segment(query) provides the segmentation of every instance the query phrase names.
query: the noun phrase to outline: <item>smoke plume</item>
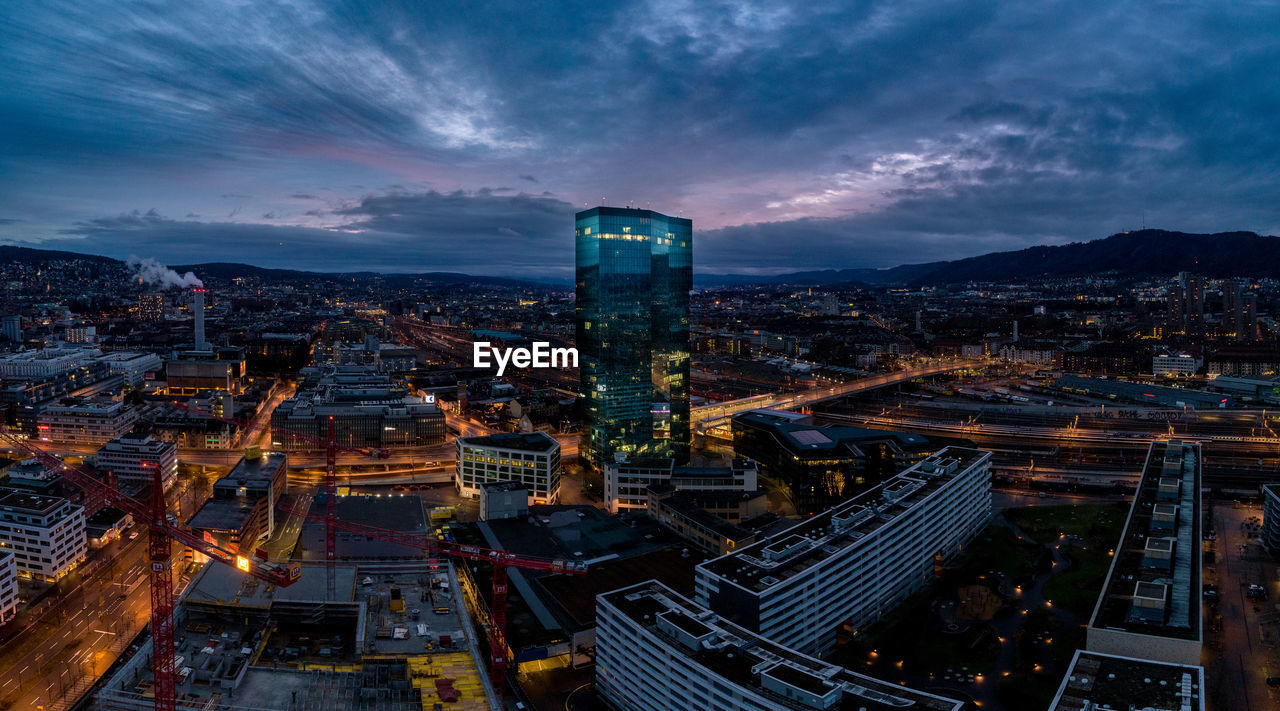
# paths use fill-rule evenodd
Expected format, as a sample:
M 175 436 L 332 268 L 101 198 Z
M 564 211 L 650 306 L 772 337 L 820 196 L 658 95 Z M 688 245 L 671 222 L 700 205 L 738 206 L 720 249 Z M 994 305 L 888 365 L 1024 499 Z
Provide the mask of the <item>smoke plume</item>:
M 151 258 L 141 259 L 130 257 L 127 263 L 133 273 L 134 277 L 145 283 L 162 287 L 197 288 L 203 287 L 203 282 L 190 271 L 181 276 L 175 271 Z

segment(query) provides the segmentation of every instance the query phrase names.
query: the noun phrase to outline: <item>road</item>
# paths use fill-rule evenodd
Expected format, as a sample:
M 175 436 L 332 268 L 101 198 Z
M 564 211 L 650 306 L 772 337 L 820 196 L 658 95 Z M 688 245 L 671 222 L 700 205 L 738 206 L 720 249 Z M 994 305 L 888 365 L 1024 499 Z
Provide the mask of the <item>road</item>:
M 135 539 L 118 541 L 106 553 L 114 556 L 111 563 L 102 565 L 22 633 L 0 649 L 0 703 L 19 709 L 36 708 L 37 700 L 48 708 L 62 708 L 70 703 L 113 663 L 122 649 L 149 621 L 150 598 L 147 580 L 146 535 L 139 535 Z
M 1280 708 L 1280 690 L 1266 684 L 1267 676 L 1280 676 L 1280 656 L 1276 648 L 1280 624 L 1275 607 L 1280 591 L 1275 563 L 1259 544 L 1256 535 L 1246 527 L 1252 517 L 1261 517 L 1261 507 L 1235 505 L 1219 501 L 1212 512 L 1217 539 L 1214 543 L 1216 561 L 1206 567 L 1205 582 L 1218 585 L 1220 624 L 1212 617 L 1212 603 L 1207 621 L 1206 682 L 1213 711 L 1266 711 Z M 1246 592 L 1250 583 L 1265 585 L 1270 595 L 1270 601 L 1258 601 L 1247 598 Z

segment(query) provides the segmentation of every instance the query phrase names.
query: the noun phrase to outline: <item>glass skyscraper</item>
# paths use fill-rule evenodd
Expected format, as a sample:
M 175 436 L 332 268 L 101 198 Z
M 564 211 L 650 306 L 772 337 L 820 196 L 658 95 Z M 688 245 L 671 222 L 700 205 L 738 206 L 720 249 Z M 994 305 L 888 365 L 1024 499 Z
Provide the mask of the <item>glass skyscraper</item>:
M 576 214 L 576 338 L 585 406 L 585 435 L 581 453 L 598 469 L 619 455 L 675 457 L 680 463 L 688 460 L 690 437 L 689 293 L 692 287 L 692 220 L 640 209 L 597 207 Z

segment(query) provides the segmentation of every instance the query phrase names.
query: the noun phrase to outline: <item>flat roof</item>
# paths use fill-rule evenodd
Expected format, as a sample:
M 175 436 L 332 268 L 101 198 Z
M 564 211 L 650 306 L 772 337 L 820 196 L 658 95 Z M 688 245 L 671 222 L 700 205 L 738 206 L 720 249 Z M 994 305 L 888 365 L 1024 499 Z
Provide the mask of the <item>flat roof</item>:
M 357 574 L 356 566 L 340 564 L 334 565 L 336 597 L 330 598 L 327 591 L 327 566 L 322 563 L 302 563 L 302 576 L 290 586 L 276 587 L 231 567 L 217 562 L 210 562 L 201 568 L 183 596 L 183 603 L 266 610 L 276 601 L 301 602 L 338 602 L 349 603 L 353 601 Z
M 1173 664 L 1077 650 L 1048 711 L 1084 711 L 1097 708 L 1126 709 L 1132 708 L 1183 709 L 1190 711 L 1205 711 L 1203 667 Z
M 269 483 L 278 470 L 286 466 L 287 456 L 284 452 L 264 452 L 260 457 L 253 459 L 242 457 L 232 469 L 219 482 L 234 480 L 243 484 L 251 482 Z
M 810 517 L 775 535 L 703 564 L 699 567 L 721 578 L 758 593 L 778 584 L 822 561 L 844 548 L 855 546 L 866 535 L 896 518 L 967 470 L 990 457 L 990 453 L 972 448 L 948 447 L 895 476 L 828 510 Z
M 458 442 L 463 446 L 507 449 L 535 453 L 546 453 L 559 448 L 559 442 L 553 437 L 541 431 L 529 433 L 500 433 L 482 436 L 457 438 Z
M 0 509 L 17 513 L 26 513 L 38 515 L 47 515 L 52 513 L 69 502 L 63 498 L 31 493 L 23 490 L 0 488 Z
M 1202 463 L 1199 444 L 1171 440 L 1152 442 L 1121 538 L 1115 549 L 1109 573 L 1089 624 L 1090 628 L 1122 630 L 1141 634 L 1187 640 L 1202 639 L 1201 606 L 1201 501 Z M 1150 610 L 1145 608 L 1142 615 L 1131 614 L 1134 599 L 1140 595 L 1148 599 L 1167 599 L 1162 622 L 1152 619 Z M 1157 505 L 1177 505 L 1179 513 L 1174 529 L 1154 527 L 1154 515 Z M 1148 549 L 1171 552 L 1171 567 L 1154 568 L 1143 563 Z M 1163 589 L 1163 595 L 1156 596 L 1156 589 Z
M 827 425 L 819 426 L 805 423 L 783 416 L 773 410 L 750 410 L 733 416 L 733 420 L 769 430 L 793 452 L 824 452 L 841 448 L 855 447 L 861 443 L 891 440 L 904 447 L 911 448 L 927 446 L 933 441 L 925 436 L 913 433 L 846 426 Z
M 481 482 L 480 488 L 490 492 L 496 492 L 515 491 L 519 490 L 528 491 L 528 486 L 520 482 L 507 480 L 500 481 L 489 481 Z
M 684 657 L 712 675 L 771 699 L 777 699 L 779 709 L 795 704 L 766 686 L 766 676 L 821 696 L 836 693 L 840 701 L 832 708 L 841 711 L 899 711 L 905 707 L 925 711 L 961 711 L 964 701 L 950 699 L 869 677 L 800 653 L 739 627 L 690 601 L 659 582 L 652 580 L 601 595 L 600 599 L 663 641 L 667 652 Z M 712 637 L 692 649 L 680 643 L 663 628 L 659 621 L 675 626 L 696 638 Z
M 352 495 L 338 497 L 336 507 L 339 520 L 410 534 L 428 535 L 431 529 L 421 498 L 416 496 L 395 496 Z M 423 561 L 427 555 L 421 549 L 371 538 L 361 534 L 339 529 L 336 533 L 336 555 L 339 560 L 406 560 Z M 303 523 L 299 538 L 299 552 L 294 557 L 303 560 L 325 560 L 325 528 L 322 521 L 307 519 Z M 322 490 L 310 501 L 311 512 L 320 512 L 325 508 Z
M 239 531 L 252 513 L 255 506 L 262 497 L 256 496 L 237 496 L 225 498 L 211 498 L 206 500 L 187 523 L 188 528 L 215 531 Z

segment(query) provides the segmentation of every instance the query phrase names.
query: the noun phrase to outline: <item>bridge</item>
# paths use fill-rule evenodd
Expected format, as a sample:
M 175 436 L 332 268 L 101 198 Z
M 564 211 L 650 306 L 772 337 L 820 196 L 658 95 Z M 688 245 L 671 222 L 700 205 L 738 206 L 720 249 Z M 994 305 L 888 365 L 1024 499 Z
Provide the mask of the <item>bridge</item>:
M 794 409 L 913 380 L 968 369 L 984 368 L 988 363 L 978 360 L 966 360 L 911 369 L 866 377 L 835 386 L 818 388 L 782 395 L 771 393 L 715 403 L 694 408 L 691 412 L 691 422 L 696 432 L 704 433 L 714 428 L 722 426 L 735 414 L 752 409 Z

